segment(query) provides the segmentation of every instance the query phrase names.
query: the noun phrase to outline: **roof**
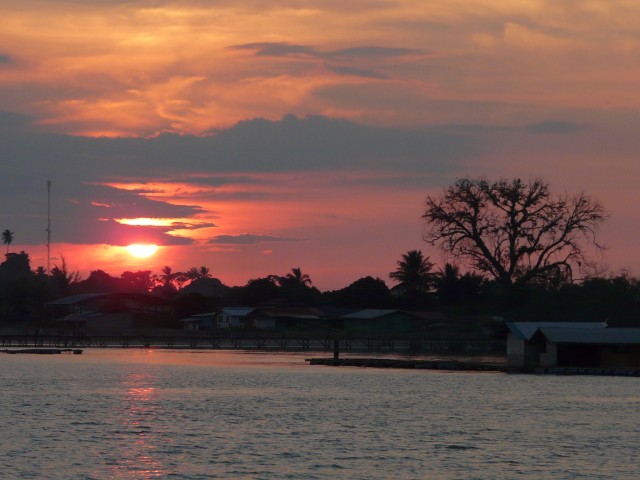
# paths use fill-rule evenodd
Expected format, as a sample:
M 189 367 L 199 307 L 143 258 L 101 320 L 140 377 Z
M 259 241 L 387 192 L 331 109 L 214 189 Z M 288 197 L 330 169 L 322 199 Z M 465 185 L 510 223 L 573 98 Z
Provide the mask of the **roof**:
M 249 314 L 256 309 L 252 307 L 227 307 L 221 309 L 220 312 L 231 316 L 241 317 L 245 316 Z
M 606 328 L 601 330 L 589 328 L 541 328 L 540 330 L 545 337 L 550 341 L 554 343 L 593 344 L 640 344 L 640 328 Z
M 79 304 L 101 298 L 125 299 L 132 300 L 141 304 L 152 305 L 160 305 L 167 302 L 161 297 L 145 293 L 121 292 L 113 292 L 111 293 L 89 293 L 79 294 L 63 297 L 49 302 L 45 305 L 63 305 L 70 306 Z
M 281 318 L 312 319 L 318 319 L 324 316 L 324 312 L 320 309 L 314 307 L 294 306 L 279 306 L 275 307 L 263 307 L 258 310 L 261 316 Z
M 47 303 L 47 305 L 73 305 L 84 302 L 88 301 L 108 295 L 110 295 L 106 293 L 94 293 L 90 294 L 78 294 L 60 298 Z
M 355 319 L 375 319 L 379 318 L 396 313 L 400 312 L 399 310 L 383 309 L 366 309 L 358 311 L 346 315 L 343 315 L 342 318 Z
M 539 329 L 548 328 L 558 329 L 562 328 L 567 329 L 606 329 L 606 323 L 602 322 L 506 322 L 506 324 L 513 335 L 520 340 L 530 340 Z

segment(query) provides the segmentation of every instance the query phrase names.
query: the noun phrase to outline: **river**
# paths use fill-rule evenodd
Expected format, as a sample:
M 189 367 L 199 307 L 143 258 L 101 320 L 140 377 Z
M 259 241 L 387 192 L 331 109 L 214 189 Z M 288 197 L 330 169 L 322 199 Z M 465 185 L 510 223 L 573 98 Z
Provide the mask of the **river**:
M 235 351 L 190 351 L 127 349 L 86 349 L 83 355 L 0 355 L 0 465 L 2 478 L 15 479 L 394 479 L 640 479 L 640 425 L 640 378 L 617 377 L 509 375 L 505 374 L 346 368 L 308 366 L 304 360 L 310 353 L 263 353 Z

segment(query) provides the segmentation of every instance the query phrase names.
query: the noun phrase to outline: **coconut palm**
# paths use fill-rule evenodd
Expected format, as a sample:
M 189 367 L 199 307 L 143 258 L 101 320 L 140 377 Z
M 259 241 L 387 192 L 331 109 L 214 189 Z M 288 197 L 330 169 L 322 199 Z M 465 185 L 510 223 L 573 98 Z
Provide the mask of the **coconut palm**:
M 14 238 L 14 233 L 8 229 L 6 229 L 6 230 L 2 232 L 2 235 L 3 243 L 7 245 L 7 255 L 9 252 L 9 247 L 12 242 Z
M 436 274 L 430 271 L 434 265 L 429 258 L 424 256 L 421 250 L 412 250 L 402 255 L 402 259 L 396 262 L 398 266 L 395 271 L 389 274 L 390 278 L 399 282 L 399 286 L 403 291 L 426 292 L 431 289 L 436 278 Z
M 302 272 L 300 267 L 296 268 L 292 268 L 290 273 L 288 273 L 283 277 L 278 277 L 279 284 L 282 286 L 300 286 L 309 287 L 313 284 L 308 274 Z
M 212 278 L 209 267 L 204 266 L 199 267 L 192 267 L 184 273 L 185 279 L 193 281 L 203 279 Z
M 176 279 L 181 273 L 172 271 L 172 267 L 166 266 L 161 269 L 162 274 L 158 277 L 161 283 L 165 288 L 173 287 L 173 284 Z

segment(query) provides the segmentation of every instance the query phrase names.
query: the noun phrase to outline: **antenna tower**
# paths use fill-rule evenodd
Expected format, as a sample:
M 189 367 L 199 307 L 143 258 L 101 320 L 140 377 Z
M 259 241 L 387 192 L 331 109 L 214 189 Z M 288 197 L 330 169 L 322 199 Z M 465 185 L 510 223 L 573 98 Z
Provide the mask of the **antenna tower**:
M 47 230 L 46 228 L 47 236 L 47 275 L 50 275 L 50 263 L 51 255 L 50 257 L 51 237 L 51 225 L 50 216 L 51 208 L 50 210 L 51 190 L 51 182 L 48 178 L 47 183 Z

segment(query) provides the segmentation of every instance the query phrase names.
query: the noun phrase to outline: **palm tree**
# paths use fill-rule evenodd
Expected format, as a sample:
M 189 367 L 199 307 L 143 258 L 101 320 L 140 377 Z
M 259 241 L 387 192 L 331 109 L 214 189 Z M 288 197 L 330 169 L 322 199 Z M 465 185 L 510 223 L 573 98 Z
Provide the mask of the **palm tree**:
M 278 280 L 281 286 L 301 286 L 308 287 L 312 285 L 312 282 L 308 274 L 303 274 L 300 267 L 290 269 L 292 273 L 288 273 L 283 277 L 279 277 Z
M 9 252 L 9 247 L 12 242 L 14 238 L 14 233 L 8 229 L 6 229 L 2 234 L 3 243 L 7 245 L 7 255 Z
M 212 276 L 209 268 L 205 266 L 201 266 L 199 269 L 200 278 L 211 278 Z
M 187 279 L 193 281 L 208 278 L 212 278 L 209 267 L 204 266 L 198 267 L 192 267 L 184 274 Z
M 436 278 L 436 274 L 430 271 L 434 265 L 428 257 L 424 257 L 421 250 L 412 250 L 402 255 L 402 259 L 397 262 L 398 266 L 395 271 L 389 274 L 390 278 L 399 282 L 399 287 L 406 292 L 426 292 L 431 289 Z
M 171 266 L 166 266 L 161 269 L 162 275 L 158 276 L 160 281 L 165 288 L 173 287 L 173 283 L 176 278 L 180 275 L 180 272 L 173 272 Z

